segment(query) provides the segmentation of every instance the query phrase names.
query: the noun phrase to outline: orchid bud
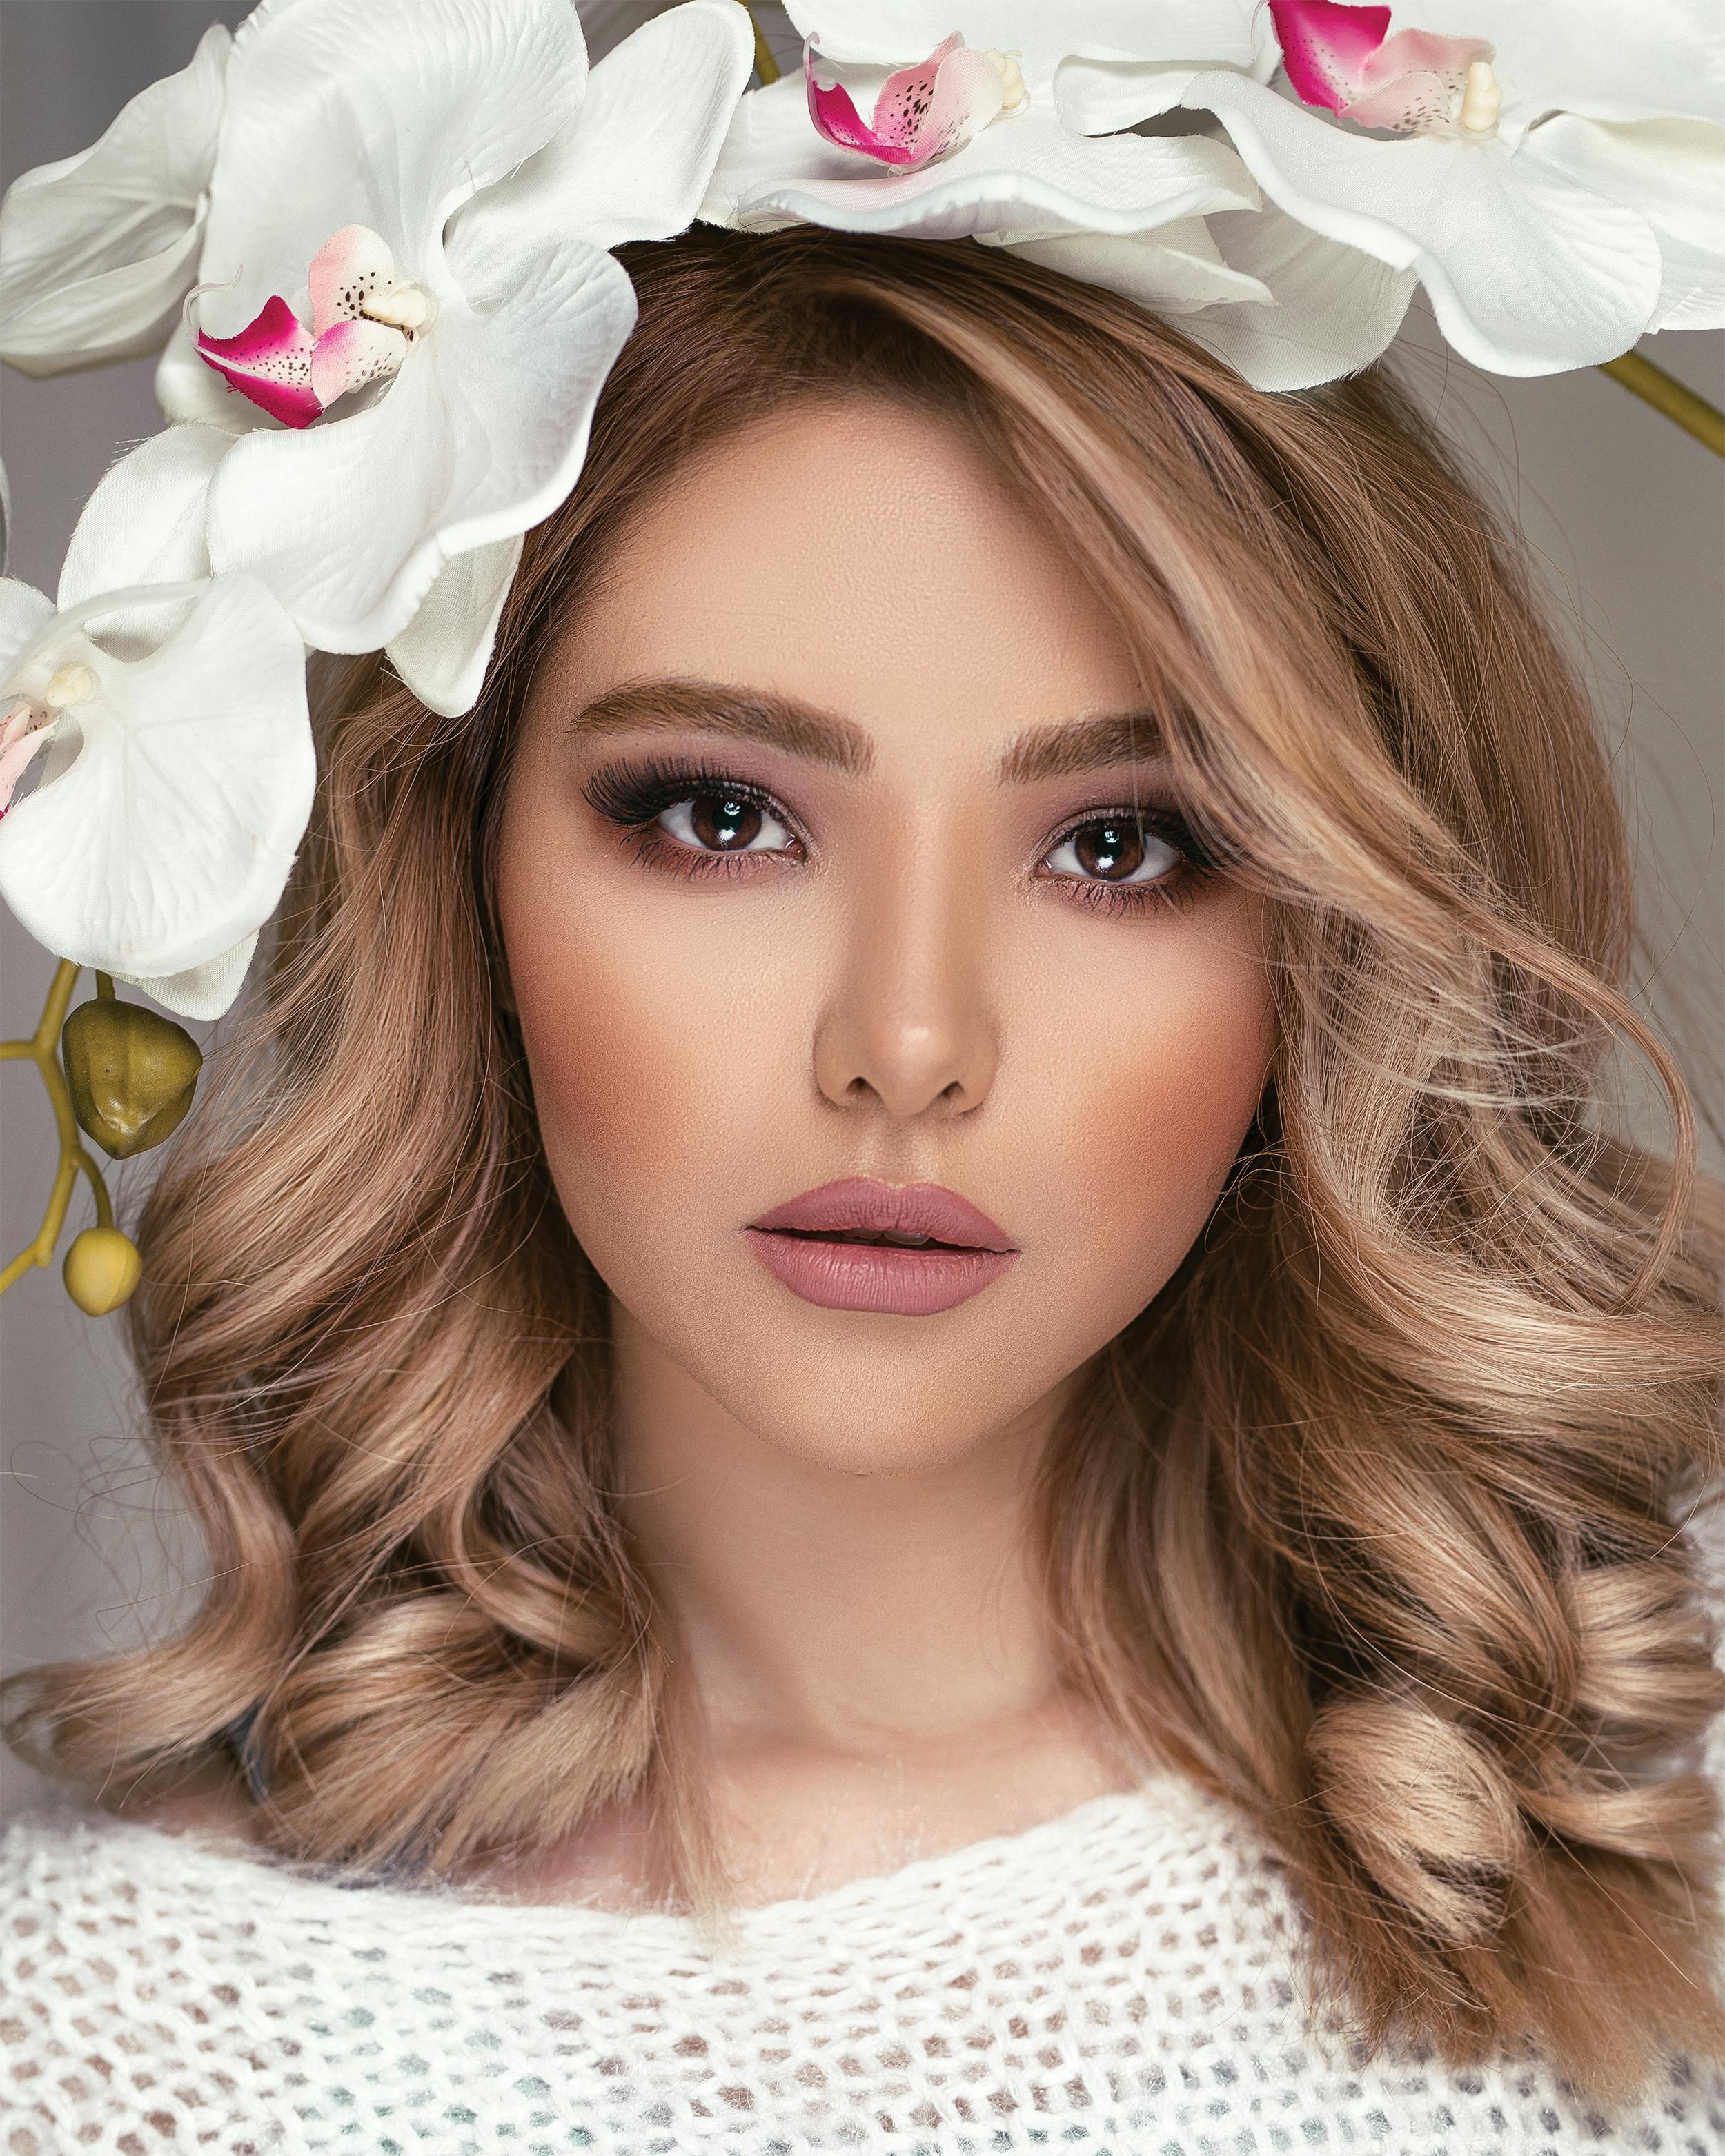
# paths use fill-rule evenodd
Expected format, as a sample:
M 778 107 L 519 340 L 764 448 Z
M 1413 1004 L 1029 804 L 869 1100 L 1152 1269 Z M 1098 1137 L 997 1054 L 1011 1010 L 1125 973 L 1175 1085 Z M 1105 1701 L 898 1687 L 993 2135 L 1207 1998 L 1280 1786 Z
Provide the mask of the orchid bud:
M 107 1315 L 127 1301 L 135 1291 L 141 1277 L 141 1258 L 136 1247 L 123 1232 L 112 1227 L 92 1227 L 78 1235 L 69 1247 L 63 1265 L 64 1283 L 71 1299 L 84 1313 L 93 1317 Z
M 182 1027 L 141 1005 L 121 1002 L 110 996 L 89 1000 L 72 1010 L 62 1030 L 61 1048 L 75 1116 L 81 1128 L 110 1157 L 121 1160 L 159 1144 L 178 1125 L 192 1103 L 202 1060 L 201 1051 Z

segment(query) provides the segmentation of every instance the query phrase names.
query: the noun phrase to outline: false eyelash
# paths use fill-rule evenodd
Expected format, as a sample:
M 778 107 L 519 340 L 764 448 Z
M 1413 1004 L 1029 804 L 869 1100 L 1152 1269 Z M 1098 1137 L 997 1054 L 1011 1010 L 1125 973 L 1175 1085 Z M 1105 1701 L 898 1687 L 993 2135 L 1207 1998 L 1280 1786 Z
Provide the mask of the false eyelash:
M 1086 828 L 1116 820 L 1132 823 L 1173 847 L 1182 858 L 1173 871 L 1158 883 L 1136 886 L 1065 877 L 1042 878 L 1066 886 L 1073 899 L 1097 912 L 1110 915 L 1141 914 L 1157 906 L 1178 910 L 1188 906 L 1220 873 L 1220 858 L 1201 840 L 1185 816 L 1170 806 L 1119 804 L 1091 808 L 1069 821 L 1045 850 L 1052 853 Z
M 620 826 L 637 829 L 649 824 L 668 807 L 701 792 L 715 793 L 752 803 L 797 834 L 796 820 L 774 798 L 760 788 L 701 760 L 672 762 L 649 757 L 638 763 L 611 766 L 594 773 L 583 788 L 584 798 L 597 813 Z
M 701 854 L 654 829 L 656 818 L 667 808 L 698 793 L 716 793 L 749 803 L 785 825 L 799 848 L 804 844 L 793 818 L 771 794 L 701 759 L 671 762 L 649 756 L 637 763 L 611 766 L 593 773 L 583 788 L 583 796 L 597 813 L 623 829 L 626 849 L 638 863 L 662 872 L 694 880 L 719 876 L 734 879 L 757 874 L 759 854 Z
M 1180 910 L 1191 904 L 1210 873 L 1183 863 L 1161 881 L 1152 885 L 1131 886 L 1065 877 L 1041 879 L 1064 886 L 1072 901 L 1101 914 L 1113 916 L 1141 915 L 1156 906 Z
M 1050 843 L 1049 851 L 1065 843 L 1080 831 L 1096 825 L 1117 822 L 1133 824 L 1178 848 L 1192 865 L 1209 870 L 1219 865 L 1219 856 L 1204 842 L 1186 815 L 1170 804 L 1120 802 L 1101 803 L 1070 818 Z
M 624 829 L 635 859 L 685 876 L 735 875 L 754 873 L 745 864 L 762 857 L 749 854 L 703 854 L 653 833 L 654 822 L 665 809 L 704 790 L 748 802 L 785 826 L 799 846 L 805 844 L 790 813 L 768 792 L 703 759 L 673 762 L 649 756 L 636 763 L 608 766 L 592 775 L 583 791 L 594 811 Z M 1219 858 L 1200 840 L 1184 816 L 1171 808 L 1117 805 L 1093 808 L 1068 822 L 1045 850 L 1050 853 L 1086 827 L 1115 819 L 1134 821 L 1176 849 L 1183 859 L 1171 875 L 1158 884 L 1131 886 L 1065 877 L 1042 878 L 1066 887 L 1076 902 L 1109 915 L 1141 914 L 1153 906 L 1183 907 L 1219 873 Z

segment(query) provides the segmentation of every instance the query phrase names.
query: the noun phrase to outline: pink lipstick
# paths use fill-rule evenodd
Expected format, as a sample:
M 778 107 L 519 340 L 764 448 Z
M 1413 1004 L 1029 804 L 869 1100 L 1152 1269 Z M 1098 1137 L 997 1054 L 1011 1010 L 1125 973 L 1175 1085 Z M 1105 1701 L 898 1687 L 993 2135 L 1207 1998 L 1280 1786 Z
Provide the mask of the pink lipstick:
M 934 1315 L 964 1301 L 1006 1270 L 1019 1253 L 994 1222 L 957 1194 L 932 1183 L 895 1187 L 865 1178 L 848 1178 L 809 1190 L 767 1213 L 742 1231 L 774 1276 L 804 1300 L 822 1307 L 914 1317 Z

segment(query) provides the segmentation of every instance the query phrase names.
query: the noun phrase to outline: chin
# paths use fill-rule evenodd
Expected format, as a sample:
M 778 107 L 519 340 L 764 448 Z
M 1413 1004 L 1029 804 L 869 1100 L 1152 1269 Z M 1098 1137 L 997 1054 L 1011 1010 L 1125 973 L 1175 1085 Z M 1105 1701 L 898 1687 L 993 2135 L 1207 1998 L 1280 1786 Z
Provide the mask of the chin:
M 783 1296 L 789 1307 L 763 1323 L 751 1302 L 729 1322 L 691 1331 L 689 1315 L 706 1301 L 685 1285 L 678 1297 L 629 1304 L 629 1321 L 723 1414 L 773 1451 L 845 1474 L 878 1476 L 937 1470 L 1007 1435 L 1022 1419 L 1034 1414 L 1108 1336 L 1075 1327 L 1070 1348 L 1053 1348 L 1060 1332 L 1043 1311 L 1036 1353 L 1027 1354 L 1024 1312 L 1006 1307 L 985 1314 L 986 1294 L 972 1306 L 930 1319 L 815 1309 Z

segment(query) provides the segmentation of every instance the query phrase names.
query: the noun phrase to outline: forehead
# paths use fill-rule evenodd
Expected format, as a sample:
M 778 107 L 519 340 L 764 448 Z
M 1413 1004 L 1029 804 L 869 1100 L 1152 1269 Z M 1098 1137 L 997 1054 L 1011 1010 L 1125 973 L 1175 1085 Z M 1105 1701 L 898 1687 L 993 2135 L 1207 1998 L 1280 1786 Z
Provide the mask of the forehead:
M 578 707 L 624 681 L 669 677 L 748 685 L 846 716 L 870 731 L 882 753 L 991 754 L 1022 727 L 1132 704 L 1138 680 L 1118 630 L 1087 588 L 1083 572 L 1015 502 L 959 432 L 935 418 L 870 398 L 800 408 L 774 425 L 736 436 L 689 465 L 627 526 L 555 670 L 557 703 Z

